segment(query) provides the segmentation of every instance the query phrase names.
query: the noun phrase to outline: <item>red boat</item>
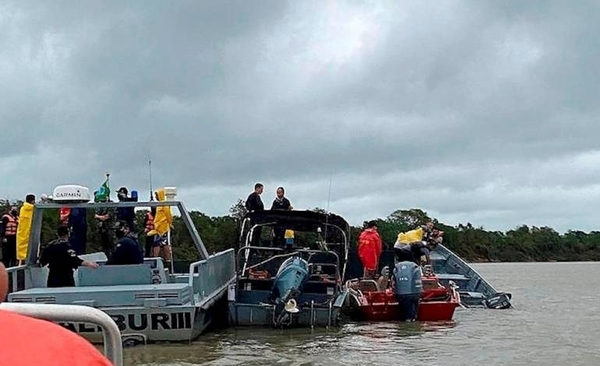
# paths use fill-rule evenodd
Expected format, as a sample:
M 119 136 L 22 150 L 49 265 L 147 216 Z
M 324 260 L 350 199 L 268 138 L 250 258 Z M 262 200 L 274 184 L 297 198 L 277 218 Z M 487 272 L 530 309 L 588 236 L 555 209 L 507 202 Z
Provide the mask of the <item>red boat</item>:
M 356 279 L 347 281 L 346 285 L 351 296 L 351 300 L 356 310 L 355 315 L 363 320 L 376 321 L 389 321 L 400 320 L 400 313 L 398 303 L 392 289 L 390 288 L 381 288 L 380 284 L 373 280 L 361 279 Z M 441 285 L 436 275 L 431 273 L 422 276 L 423 290 L 418 308 L 417 321 L 448 321 L 452 320 L 456 307 L 460 306 L 460 297 L 453 286 L 449 287 L 445 287 Z

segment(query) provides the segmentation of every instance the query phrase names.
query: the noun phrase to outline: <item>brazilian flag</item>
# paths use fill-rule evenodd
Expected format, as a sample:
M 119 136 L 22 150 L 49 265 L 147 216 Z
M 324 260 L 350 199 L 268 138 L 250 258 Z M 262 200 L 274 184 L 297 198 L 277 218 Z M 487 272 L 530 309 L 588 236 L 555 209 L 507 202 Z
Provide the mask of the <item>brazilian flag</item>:
M 101 186 L 98 191 L 95 192 L 95 196 L 94 198 L 95 202 L 102 202 L 109 201 L 110 195 L 110 191 L 108 177 L 106 180 Z

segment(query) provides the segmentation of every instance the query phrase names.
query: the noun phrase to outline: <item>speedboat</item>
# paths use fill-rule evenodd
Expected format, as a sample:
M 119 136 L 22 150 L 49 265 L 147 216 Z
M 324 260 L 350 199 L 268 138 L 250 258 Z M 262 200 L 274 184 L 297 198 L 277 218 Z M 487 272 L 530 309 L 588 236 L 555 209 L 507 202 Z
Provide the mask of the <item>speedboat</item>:
M 68 185 L 55 188 L 53 201 L 36 204 L 34 209 L 27 257 L 24 264 L 7 269 L 10 283 L 8 303 L 22 303 L 84 305 L 98 309 L 106 313 L 117 323 L 124 341 L 139 343 L 166 341 L 190 341 L 202 334 L 220 313 L 226 319 L 227 313 L 219 310 L 227 303 L 227 288 L 235 279 L 235 251 L 232 249 L 209 255 L 183 203 L 175 200 L 176 189 L 171 189 L 166 201 L 138 202 L 111 202 L 89 203 L 91 196 L 87 187 Z M 166 268 L 161 258 L 145 258 L 143 263 L 130 265 L 106 265 L 107 257 L 101 252 L 82 255 L 81 258 L 98 263 L 100 267 L 96 269 L 81 267 L 74 272 L 75 287 L 47 288 L 46 283 L 49 269 L 38 264 L 41 248 L 41 238 L 45 214 L 55 214 L 62 208 L 67 207 L 91 210 L 130 207 L 150 208 L 161 206 L 176 207 L 197 252 L 198 260 L 189 265 L 189 272 L 175 274 L 172 268 Z M 59 323 L 95 343 L 102 342 L 102 332 L 98 327 L 88 323 L 71 321 Z
M 346 282 L 346 286 L 349 290 L 348 303 L 348 315 L 355 320 L 378 321 L 396 321 L 401 320 L 400 308 L 392 288 L 387 287 L 383 288 L 377 281 L 366 279 L 353 279 Z M 438 278 L 434 273 L 428 271 L 422 276 L 423 289 L 418 306 L 417 321 L 452 321 L 455 309 L 460 306 L 460 298 L 456 290 L 456 285 L 445 286 L 441 285 Z
M 334 214 L 309 211 L 290 211 L 269 210 L 258 212 L 250 212 L 243 218 L 236 270 L 237 274 L 235 285 L 231 286 L 229 300 L 230 324 L 234 326 L 246 326 L 255 325 L 281 327 L 300 327 L 329 326 L 339 324 L 341 311 L 347 292 L 342 287 L 348 256 L 348 247 L 349 225 L 343 218 Z M 293 240 L 289 236 L 285 242 L 278 240 L 266 230 L 293 232 Z M 258 245 L 253 245 L 253 236 L 258 232 L 262 232 L 267 238 L 259 238 Z
M 442 284 L 447 285 L 454 284 L 461 299 L 461 303 L 466 307 L 482 307 L 492 309 L 507 309 L 512 307 L 511 303 L 512 293 L 502 292 L 497 290 L 469 264 L 442 244 L 438 244 L 430 254 L 430 259 L 432 264 L 433 270 Z

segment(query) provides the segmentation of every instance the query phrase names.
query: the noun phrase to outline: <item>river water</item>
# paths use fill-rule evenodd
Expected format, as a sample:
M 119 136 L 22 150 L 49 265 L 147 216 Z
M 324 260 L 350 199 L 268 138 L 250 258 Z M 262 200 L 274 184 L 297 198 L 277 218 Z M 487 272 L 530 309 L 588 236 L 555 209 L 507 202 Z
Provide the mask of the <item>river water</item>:
M 307 330 L 241 329 L 228 329 L 203 335 L 192 344 L 178 345 L 149 345 L 124 349 L 125 365 L 212 365 L 279 365 L 284 366 L 333 365 L 438 365 L 442 366 L 463 365 L 572 365 L 600 365 L 600 263 L 506 263 L 473 265 L 476 269 L 499 290 L 513 293 L 513 310 L 457 309 L 454 322 L 445 324 L 365 323 L 347 324 L 339 328 Z

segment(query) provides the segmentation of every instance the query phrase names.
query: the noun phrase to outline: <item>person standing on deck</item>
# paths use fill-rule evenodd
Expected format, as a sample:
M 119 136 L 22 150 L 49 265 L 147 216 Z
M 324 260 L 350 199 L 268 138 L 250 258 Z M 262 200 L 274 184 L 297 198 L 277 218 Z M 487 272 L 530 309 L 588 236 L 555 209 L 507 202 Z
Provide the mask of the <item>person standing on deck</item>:
M 392 276 L 392 283 L 395 294 L 399 304 L 400 310 L 401 320 L 411 322 L 416 320 L 417 316 L 419 300 L 423 290 L 422 281 L 422 273 L 420 267 L 415 263 L 411 261 L 404 261 L 396 264 Z
M 7 267 L 16 266 L 17 262 L 16 257 L 18 218 L 18 214 L 17 207 L 12 206 L 8 213 L 4 214 L 0 222 L 0 237 L 2 249 L 2 260 Z
M 144 257 L 151 257 L 153 253 L 152 249 L 154 245 L 154 235 L 148 235 L 148 233 L 154 230 L 154 218 L 156 215 L 156 207 L 151 207 L 150 211 L 145 214 L 144 223 L 144 231 L 146 235 L 145 244 L 145 252 Z
M 47 287 L 70 287 L 75 286 L 73 272 L 80 266 L 84 266 L 92 268 L 98 268 L 98 264 L 93 262 L 86 261 L 80 258 L 72 247 L 69 241 L 69 229 L 64 226 L 60 226 L 57 230 L 58 239 L 51 241 L 43 251 L 39 261 L 40 265 L 44 266 L 48 266 L 49 270 L 47 282 Z
M 86 253 L 87 235 L 87 209 L 83 208 L 71 208 L 70 210 L 68 226 L 70 229 L 69 243 L 70 241 L 72 248 L 78 255 L 82 255 Z
M 32 194 L 28 194 L 25 199 L 25 201 L 20 209 L 19 218 L 20 221 L 17 230 L 17 258 L 20 264 L 26 259 L 28 252 L 29 245 L 29 241 L 31 229 L 32 219 L 36 197 Z
M 100 237 L 100 242 L 102 250 L 108 258 L 112 254 L 114 240 L 112 236 L 112 231 L 111 231 L 115 214 L 112 209 L 106 208 L 97 208 L 94 216 Z M 110 200 L 107 194 L 98 191 L 94 193 L 94 202 L 109 202 Z
M 421 225 L 420 227 L 421 227 L 423 231 L 423 235 L 422 240 L 426 243 L 430 241 L 433 235 L 434 225 L 433 221 L 427 221 L 425 225 Z
M 135 233 L 135 207 L 118 207 L 117 210 L 116 217 L 118 221 L 125 221 L 128 225 L 133 233 Z M 125 187 L 120 187 L 117 191 L 117 195 L 119 202 L 130 202 L 134 201 L 128 196 L 128 189 Z
M 160 206 L 156 208 L 156 214 L 154 218 L 154 229 L 146 233 L 147 236 L 152 236 L 154 241 L 152 251 L 152 256 L 156 257 L 160 256 L 161 248 L 163 251 L 166 264 L 169 265 L 172 259 L 171 257 L 172 249 L 168 240 L 168 236 L 173 224 L 173 219 L 170 206 Z M 155 197 L 157 201 L 166 201 L 166 192 L 164 188 L 160 188 L 155 193 Z
M 248 197 L 245 203 L 245 207 L 249 212 L 258 211 L 264 211 L 264 205 L 262 201 L 260 196 L 263 192 L 264 188 L 264 185 L 260 183 L 256 183 L 254 187 L 254 191 Z M 251 245 L 254 246 L 260 246 L 260 243 L 262 231 L 262 227 L 260 226 L 255 229 L 253 233 Z
M 143 254 L 137 241 L 136 236 L 133 236 L 130 228 L 127 222 L 123 221 L 118 221 L 115 226 L 115 234 L 118 239 L 114 251 L 106 263 L 108 265 L 116 265 L 139 264 L 144 262 Z
M 289 199 L 284 196 L 285 192 L 284 187 L 278 187 L 276 193 L 276 197 L 272 204 L 271 210 L 275 210 L 288 211 L 293 209 L 289 200 Z M 284 226 L 278 225 L 273 226 L 273 245 L 276 247 L 283 247 L 285 244 L 285 239 L 284 235 L 286 230 Z
M 376 279 L 376 274 L 382 249 L 382 241 L 377 229 L 377 225 L 375 221 L 369 221 L 366 228 L 360 235 L 358 241 L 358 255 L 364 268 L 364 278 Z

